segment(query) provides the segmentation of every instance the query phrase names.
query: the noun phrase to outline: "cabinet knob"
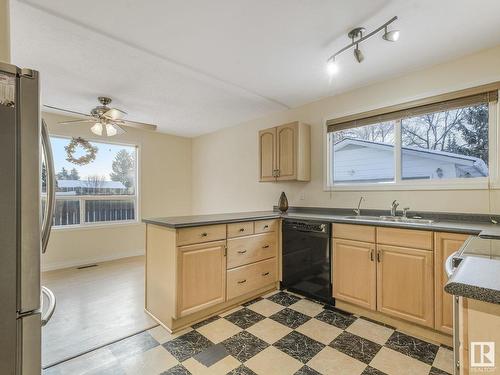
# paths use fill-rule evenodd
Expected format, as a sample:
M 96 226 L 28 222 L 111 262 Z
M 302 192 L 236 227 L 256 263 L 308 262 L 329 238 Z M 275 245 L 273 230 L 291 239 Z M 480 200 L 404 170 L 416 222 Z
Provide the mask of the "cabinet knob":
M 261 274 L 263 275 L 261 276 L 266 276 L 270 274 L 270 272 L 266 272 Z
M 270 246 L 266 244 L 267 245 L 262 246 L 263 249 L 266 249 L 270 247 Z
M 239 232 L 243 232 L 246 230 L 244 228 L 240 228 L 239 231 Z
M 208 235 L 208 233 L 204 232 L 202 234 L 201 232 L 201 237 L 207 237 Z
M 237 282 L 239 283 L 237 284 L 242 284 L 246 282 L 248 280 L 245 279 Z
M 243 254 L 247 252 L 247 250 L 242 250 L 238 251 L 239 254 Z
M 262 228 L 267 229 L 269 228 L 269 225 L 265 224 L 267 225 L 263 225 L 265 226 Z

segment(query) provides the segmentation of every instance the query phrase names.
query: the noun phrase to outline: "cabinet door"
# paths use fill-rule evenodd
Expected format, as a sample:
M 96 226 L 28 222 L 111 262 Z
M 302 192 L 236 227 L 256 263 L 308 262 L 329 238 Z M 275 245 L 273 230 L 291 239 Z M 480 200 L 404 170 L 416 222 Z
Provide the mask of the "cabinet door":
M 276 163 L 276 128 L 269 128 L 271 129 L 266 129 L 259 132 L 259 145 L 260 167 L 260 181 L 273 181 L 275 178 L 274 172 L 277 168 Z
M 435 329 L 451 335 L 453 331 L 453 312 L 452 308 L 453 304 L 452 296 L 444 291 L 443 289 L 448 279 L 444 267 L 446 259 L 454 252 L 458 251 L 465 241 L 469 236 L 464 234 L 442 233 L 435 233 L 435 251 L 434 256 L 435 278 Z
M 348 240 L 334 239 L 333 244 L 333 265 L 332 269 L 333 291 L 333 295 L 335 298 L 361 306 L 365 308 L 375 310 L 376 306 L 376 273 L 375 252 L 375 244 Z
M 293 124 L 288 124 L 277 127 L 277 158 L 278 180 L 292 180 L 297 178 L 297 151 L 298 123 L 291 123 Z
M 225 284 L 226 276 L 225 241 L 218 241 L 209 243 L 178 247 L 177 292 L 177 317 L 181 317 L 223 302 L 225 301 Z
M 434 327 L 434 310 L 433 287 L 434 283 L 433 270 L 433 252 L 431 251 L 403 248 L 400 247 L 377 245 L 377 307 L 378 311 L 430 327 Z

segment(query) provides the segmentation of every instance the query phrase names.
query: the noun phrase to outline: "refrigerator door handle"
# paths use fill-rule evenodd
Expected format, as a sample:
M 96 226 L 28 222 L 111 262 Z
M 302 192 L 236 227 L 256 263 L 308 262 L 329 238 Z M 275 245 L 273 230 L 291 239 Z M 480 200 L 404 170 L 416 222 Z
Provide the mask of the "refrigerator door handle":
M 49 302 L 49 306 L 47 310 L 43 314 L 41 318 L 41 325 L 42 327 L 46 325 L 50 320 L 55 310 L 56 306 L 56 298 L 52 291 L 43 285 L 41 288 L 42 294 L 44 294 L 47 298 Z
M 41 136 L 43 153 L 44 153 L 46 165 L 46 179 L 47 201 L 45 206 L 44 219 L 42 226 L 42 253 L 45 253 L 50 236 L 52 224 L 55 199 L 55 174 L 53 156 L 50 141 L 48 130 L 45 120 L 42 119 Z

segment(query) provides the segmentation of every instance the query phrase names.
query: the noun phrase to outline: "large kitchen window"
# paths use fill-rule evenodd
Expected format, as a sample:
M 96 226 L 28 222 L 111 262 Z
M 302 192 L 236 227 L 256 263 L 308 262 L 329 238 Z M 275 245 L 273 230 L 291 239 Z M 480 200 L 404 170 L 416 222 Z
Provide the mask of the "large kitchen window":
M 70 138 L 56 137 L 51 137 L 51 144 L 54 157 L 54 163 L 56 178 L 56 196 L 53 220 L 53 225 L 57 227 L 90 225 L 116 223 L 137 222 L 137 160 L 137 146 L 91 141 L 90 143 L 96 150 L 95 159 L 84 165 L 74 164 L 67 160 L 67 147 L 71 140 Z M 85 151 L 78 146 L 73 155 L 75 159 L 85 155 Z M 45 166 L 42 166 L 42 191 L 45 191 Z M 44 199 L 42 192 L 42 204 Z
M 365 117 L 356 118 L 356 116 L 327 122 L 327 175 L 326 184 L 328 189 L 365 188 L 383 189 L 388 188 L 422 188 L 426 189 L 439 186 L 448 188 L 459 187 L 487 188 L 490 176 L 497 175 L 490 170 L 498 165 L 492 156 L 491 150 L 497 146 L 492 132 L 496 134 L 496 111 L 498 91 L 491 91 L 485 93 L 456 98 L 398 110 L 393 109 Z

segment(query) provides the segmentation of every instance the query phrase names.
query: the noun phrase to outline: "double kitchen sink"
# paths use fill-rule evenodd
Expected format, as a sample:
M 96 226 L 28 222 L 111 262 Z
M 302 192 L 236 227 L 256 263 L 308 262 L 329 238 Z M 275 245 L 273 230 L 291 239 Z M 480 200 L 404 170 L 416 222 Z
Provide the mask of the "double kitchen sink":
M 383 222 L 395 222 L 399 223 L 418 224 L 431 224 L 435 221 L 430 219 L 414 218 L 410 218 L 402 216 L 372 216 L 356 215 L 354 216 L 346 216 L 345 218 L 347 219 L 364 221 Z

